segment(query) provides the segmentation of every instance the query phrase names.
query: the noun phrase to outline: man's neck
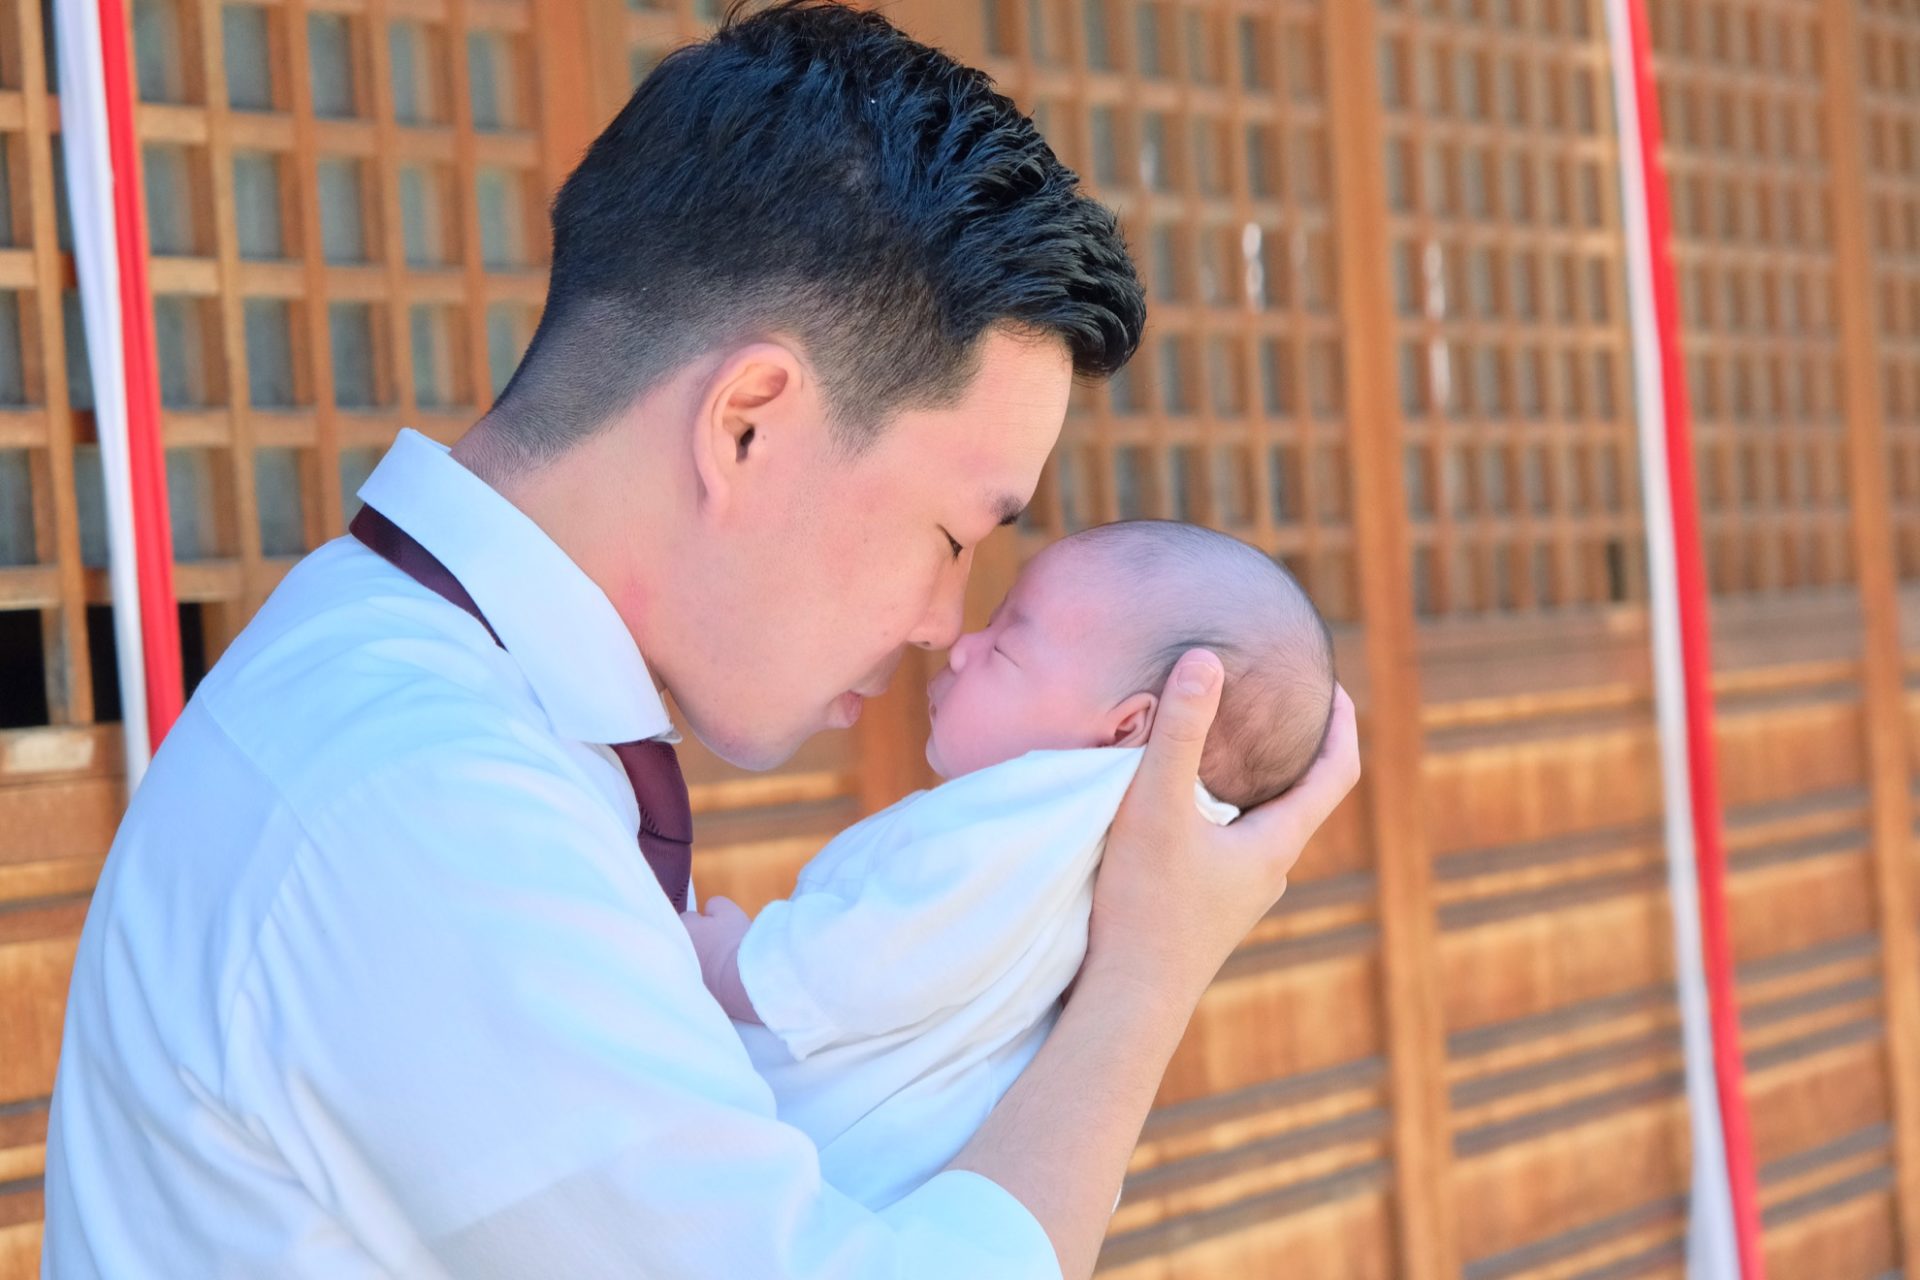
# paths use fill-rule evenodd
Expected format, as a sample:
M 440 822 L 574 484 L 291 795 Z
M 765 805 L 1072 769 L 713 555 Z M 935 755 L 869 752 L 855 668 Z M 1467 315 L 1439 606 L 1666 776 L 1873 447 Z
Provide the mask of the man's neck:
M 673 495 L 655 492 L 660 468 L 639 466 L 629 454 L 630 431 L 608 428 L 582 440 L 557 457 L 535 464 L 523 464 L 503 441 L 513 426 L 491 413 L 474 424 L 452 448 L 452 456 L 523 512 L 602 589 L 628 626 L 643 654 L 648 650 L 642 624 L 661 587 L 647 568 L 665 563 L 659 554 L 660 514 Z

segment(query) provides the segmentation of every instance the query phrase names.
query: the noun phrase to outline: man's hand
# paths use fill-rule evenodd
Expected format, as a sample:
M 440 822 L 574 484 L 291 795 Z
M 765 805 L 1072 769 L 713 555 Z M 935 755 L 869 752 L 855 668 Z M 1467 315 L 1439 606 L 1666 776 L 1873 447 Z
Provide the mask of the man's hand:
M 1234 948 L 1284 893 L 1288 874 L 1308 840 L 1358 780 L 1359 759 L 1352 701 L 1337 687 L 1331 726 L 1320 758 L 1296 787 L 1223 828 L 1212 825 L 1195 809 L 1194 788 L 1207 732 L 1218 708 L 1223 670 L 1214 654 L 1195 649 L 1178 662 L 1161 699 L 1142 765 L 1119 811 L 1096 883 L 1085 975 L 1097 967 L 1192 1008 Z
M 725 896 L 707 899 L 703 912 L 686 911 L 681 914 L 699 960 L 704 983 L 729 1016 L 739 1021 L 760 1022 L 739 975 L 738 952 L 751 921 L 742 908 Z
M 1096 884 L 1087 959 L 1058 1022 L 1039 1052 L 950 1167 L 981 1173 L 1014 1194 L 1046 1228 L 1068 1280 L 1091 1276 L 1129 1159 L 1166 1068 L 1201 994 L 1231 951 L 1284 891 L 1288 873 L 1309 837 L 1358 779 L 1358 760 L 1352 703 L 1337 690 L 1331 728 L 1322 757 L 1297 787 L 1224 828 L 1212 826 L 1196 808 L 1194 790 L 1205 737 L 1218 705 L 1222 673 L 1217 657 L 1200 651 L 1183 657 L 1162 696 L 1146 754 L 1112 831 Z

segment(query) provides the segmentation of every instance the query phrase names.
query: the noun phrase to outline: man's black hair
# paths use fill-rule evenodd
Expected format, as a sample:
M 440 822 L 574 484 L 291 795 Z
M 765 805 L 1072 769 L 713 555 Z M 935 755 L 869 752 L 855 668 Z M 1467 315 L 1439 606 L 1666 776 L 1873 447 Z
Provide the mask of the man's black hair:
M 736 1 L 713 37 L 671 52 L 639 86 L 563 185 L 552 206 L 553 254 L 547 305 L 526 356 L 495 406 L 514 452 L 525 461 L 549 458 L 595 430 L 674 370 L 714 346 L 782 331 L 794 336 L 819 372 L 839 438 L 857 450 L 896 412 L 952 402 L 977 370 L 981 335 L 996 325 L 1064 341 L 1077 376 L 1095 380 L 1116 372 L 1136 350 L 1145 318 L 1144 293 L 1111 211 L 1085 195 L 1025 115 L 980 72 L 906 36 L 880 14 L 813 0 L 792 0 L 756 10 Z

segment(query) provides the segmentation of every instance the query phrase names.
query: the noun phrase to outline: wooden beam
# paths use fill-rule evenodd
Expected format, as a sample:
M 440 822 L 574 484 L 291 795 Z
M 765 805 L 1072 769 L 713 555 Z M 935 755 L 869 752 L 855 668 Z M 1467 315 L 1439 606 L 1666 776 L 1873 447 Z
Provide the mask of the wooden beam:
M 232 549 L 237 556 L 248 593 L 238 601 L 206 611 L 205 659 L 215 662 L 264 599 L 266 591 L 257 579 L 261 563 L 261 551 L 250 382 L 246 356 L 244 302 L 239 283 L 241 270 L 230 129 L 232 113 L 226 76 L 222 11 L 220 0 L 198 0 L 201 37 L 198 53 L 202 61 L 201 75 L 207 91 L 204 113 L 210 172 L 213 262 L 216 273 L 215 305 L 220 315 L 220 354 L 225 366 L 225 412 L 206 416 L 219 422 L 226 436 L 219 446 L 224 449 L 231 509 L 223 514 L 233 527 Z M 171 430 L 166 443 L 182 443 Z
M 1851 531 L 1863 630 L 1862 685 L 1873 866 L 1880 937 L 1898 1221 L 1906 1267 L 1920 1267 L 1920 934 L 1913 881 L 1912 811 L 1894 535 L 1891 524 L 1887 443 L 1879 377 L 1882 359 L 1874 310 L 1874 274 L 1865 165 L 1866 126 L 1861 93 L 1861 37 L 1855 0 L 1823 0 L 1826 143 L 1831 173 L 1836 288 L 1845 406 Z
M 62 286 L 65 255 L 57 248 L 55 178 L 51 160 L 52 103 L 42 53 L 53 33 L 41 27 L 41 11 L 37 5 L 15 6 L 23 92 L 20 99 L 34 272 L 32 331 L 37 337 L 21 350 L 23 366 L 31 366 L 37 352 L 41 404 L 45 415 L 45 461 L 34 481 L 35 510 L 51 512 L 51 540 L 39 549 L 50 561 L 52 598 L 42 620 L 42 644 L 48 657 L 45 677 L 50 719 L 54 724 L 87 724 L 95 717 L 74 466 L 75 424 L 68 381 Z
M 582 157 L 604 118 L 598 97 L 605 59 L 595 59 L 594 34 L 597 28 L 591 6 L 581 0 L 531 0 L 536 26 L 532 40 L 535 71 L 533 90 L 538 95 L 542 197 L 542 208 Z
M 453 54 L 449 59 L 451 104 L 454 135 L 455 205 L 458 210 L 464 286 L 463 307 L 464 332 L 457 337 L 464 345 L 464 355 L 454 357 L 457 369 L 463 367 L 466 375 L 464 387 L 455 378 L 454 401 L 472 406 L 476 419 L 490 406 L 489 357 L 486 327 L 487 284 L 477 184 L 480 169 L 467 44 L 472 31 L 469 0 L 448 0 L 447 32 Z M 397 379 L 410 379 L 411 369 L 395 369 Z
M 309 6 L 306 0 L 292 0 L 284 9 L 285 36 L 274 52 L 285 51 L 284 82 L 289 88 L 293 145 L 288 162 L 297 220 L 299 235 L 288 256 L 297 257 L 301 273 L 300 297 L 289 305 L 290 320 L 296 309 L 305 312 L 305 361 L 300 350 L 302 334 L 292 332 L 295 389 L 306 386 L 314 418 L 319 471 L 318 486 L 324 535 L 331 537 L 345 531 L 340 522 L 338 413 L 333 376 L 333 354 L 329 307 L 333 274 L 325 260 L 316 170 L 320 153 L 314 107 L 314 89 L 309 46 Z M 449 60 L 463 68 L 465 58 L 454 56 Z
M 1328 85 L 1334 207 L 1340 211 L 1337 245 L 1355 546 L 1367 696 L 1364 720 L 1365 801 L 1373 837 L 1378 892 L 1392 1118 L 1399 1272 L 1410 1280 L 1443 1280 L 1460 1274 L 1454 1213 L 1444 1037 L 1429 849 L 1421 827 L 1423 735 L 1411 574 L 1411 543 L 1403 468 L 1403 432 L 1394 359 L 1395 312 L 1388 249 L 1391 238 L 1382 165 L 1384 129 L 1375 5 L 1339 2 L 1326 8 Z

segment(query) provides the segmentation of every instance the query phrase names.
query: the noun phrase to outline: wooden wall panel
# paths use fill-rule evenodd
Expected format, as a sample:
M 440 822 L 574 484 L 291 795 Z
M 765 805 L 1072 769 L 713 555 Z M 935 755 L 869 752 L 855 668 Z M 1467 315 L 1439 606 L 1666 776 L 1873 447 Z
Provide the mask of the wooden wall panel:
M 1810 619 L 1793 601 L 1818 601 L 1825 619 L 1782 646 L 1716 653 L 1735 949 L 1769 1260 L 1774 1275 L 1874 1274 L 1920 1238 L 1916 990 L 1920 975 L 1908 885 L 1910 806 L 1898 648 L 1894 538 L 1887 514 L 1883 390 L 1877 335 L 1861 82 L 1874 50 L 1862 41 L 1861 13 L 1885 6 L 1788 0 L 1652 5 L 1675 215 L 1691 401 L 1697 426 L 1711 580 L 1749 626 L 1772 614 L 1779 629 Z M 1830 1084 L 1839 1071 L 1857 1092 L 1842 1106 Z
M 0 1065 L 0 1276 L 37 1274 L 47 1094 L 52 1083 L 67 975 L 81 915 L 122 805 L 117 732 L 93 726 L 100 712 L 94 689 L 75 459 L 85 423 L 71 406 L 86 402 L 85 389 L 71 387 L 66 310 L 73 279 L 61 246 L 64 198 L 58 191 L 56 112 L 48 87 L 41 8 L 17 1 L 0 4 L 0 169 L 7 171 L 0 197 L 0 438 L 0 462 L 13 463 L 25 486 L 6 491 L 7 524 L 25 527 L 0 569 L 0 623 L 7 624 L 0 689 L 8 710 L 0 723 Z
M 1122 220 L 1153 298 L 1142 356 L 1110 387 L 1081 390 L 1026 522 L 980 554 L 968 615 L 978 622 L 1040 545 L 1088 524 L 1141 515 L 1199 520 L 1255 542 L 1298 574 L 1334 622 L 1343 677 L 1361 702 L 1368 775 L 1202 1003 L 1144 1132 L 1101 1269 L 1114 1277 L 1680 1276 L 1688 1163 L 1664 883 L 1610 81 L 1596 0 L 905 0 L 891 15 L 993 73 Z M 1907 0 L 1651 0 L 1714 599 L 1716 696 L 1742 1020 L 1772 1275 L 1829 1280 L 1914 1269 L 1920 915 L 1910 789 L 1920 770 L 1920 81 L 1920 15 Z M 718 18 L 715 0 L 136 0 L 138 84 L 188 677 L 216 656 L 298 556 L 344 529 L 354 487 L 402 423 L 450 440 L 485 406 L 531 332 L 544 285 L 544 197 L 642 74 Z M 77 920 L 122 806 L 98 519 L 98 471 L 58 193 L 58 112 L 36 0 L 0 0 L 0 618 L 32 621 L 0 636 L 8 710 L 0 740 L 0 1277 L 33 1273 L 52 1049 Z M 778 773 L 747 776 L 689 750 L 705 891 L 760 905 L 837 829 L 925 780 L 920 684 L 938 662 L 915 654 L 854 734 L 822 736 Z
M 1862 674 L 1867 687 L 1867 745 L 1872 776 L 1875 893 L 1886 986 L 1889 1066 L 1896 1082 L 1892 1106 L 1896 1168 L 1896 1216 L 1909 1258 L 1920 1248 L 1920 845 L 1913 840 L 1912 755 L 1916 744 L 1901 705 L 1907 687 L 1899 599 L 1907 571 L 1899 541 L 1905 523 L 1893 513 L 1897 496 L 1912 497 L 1895 468 L 1920 408 L 1912 397 L 1920 382 L 1920 180 L 1920 15 L 1910 6 L 1871 0 L 1859 5 L 1828 3 L 1829 141 L 1839 174 L 1837 204 L 1856 213 L 1841 222 L 1841 244 L 1848 283 L 1841 312 L 1847 340 L 1850 470 L 1855 499 L 1854 534 L 1866 631 Z
M 1659 825 L 1661 802 L 1645 649 L 1645 582 L 1607 49 L 1598 6 L 1576 2 L 1505 5 L 1382 3 L 1377 57 L 1388 130 L 1382 151 L 1393 322 L 1375 343 L 1391 343 L 1399 411 L 1406 421 L 1405 476 L 1425 732 L 1421 818 L 1431 849 L 1444 1039 L 1445 1131 L 1451 1146 L 1460 1274 L 1482 1277 L 1657 1273 L 1676 1265 L 1684 1233 L 1685 1139 Z

